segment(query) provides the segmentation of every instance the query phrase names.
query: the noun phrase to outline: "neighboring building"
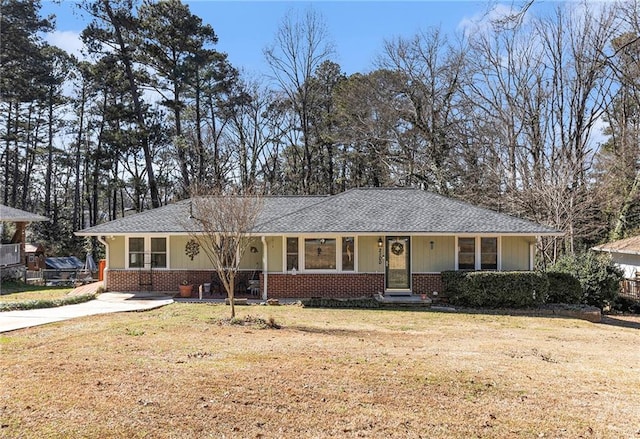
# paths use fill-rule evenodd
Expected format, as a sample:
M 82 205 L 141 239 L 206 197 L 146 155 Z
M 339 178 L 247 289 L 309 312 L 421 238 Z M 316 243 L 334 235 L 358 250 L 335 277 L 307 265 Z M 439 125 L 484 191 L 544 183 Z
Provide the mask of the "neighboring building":
M 330 196 L 295 196 L 265 197 L 262 210 L 252 235 L 251 250 L 244 255 L 241 265 L 245 278 L 258 278 L 261 298 L 357 297 L 377 294 L 437 294 L 442 292 L 441 272 L 447 270 L 533 270 L 537 237 L 562 235 L 555 230 L 527 221 L 420 190 L 403 188 L 361 188 Z M 105 288 L 111 291 L 149 290 L 175 292 L 180 281 L 186 279 L 196 284 L 215 283 L 216 275 L 203 251 L 189 257 L 189 234 L 184 230 L 190 214 L 190 200 L 180 202 L 99 225 L 77 232 L 81 236 L 97 236 L 106 246 Z
M 19 278 L 23 276 L 26 265 L 25 253 L 26 231 L 27 225 L 32 222 L 43 221 L 48 221 L 46 217 L 34 214 L 0 204 L 0 223 L 10 222 L 15 224 L 15 230 L 10 242 L 0 244 L 0 277 L 6 277 Z
M 612 261 L 616 265 L 623 271 L 624 279 L 621 283 L 620 293 L 624 296 L 640 301 L 640 235 L 596 246 L 591 249 L 595 251 L 609 253 Z
M 47 257 L 45 260 L 46 268 L 52 270 L 62 270 L 69 271 L 80 270 L 84 268 L 84 263 L 80 259 L 75 256 L 69 256 L 65 257 Z
M 613 262 L 623 270 L 625 279 L 635 279 L 640 277 L 640 236 L 636 236 L 596 246 L 591 249 L 595 251 L 609 253 Z
M 45 259 L 45 250 L 43 246 L 39 244 L 31 244 L 27 243 L 25 246 L 25 254 L 26 264 L 27 270 L 35 271 L 44 269 L 46 268 Z

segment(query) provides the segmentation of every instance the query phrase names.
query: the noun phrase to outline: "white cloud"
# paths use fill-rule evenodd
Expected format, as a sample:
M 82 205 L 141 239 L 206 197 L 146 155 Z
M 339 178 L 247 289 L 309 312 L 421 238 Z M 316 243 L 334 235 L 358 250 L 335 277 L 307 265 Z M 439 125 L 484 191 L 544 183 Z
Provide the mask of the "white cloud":
M 55 31 L 45 35 L 45 40 L 50 44 L 58 47 L 75 56 L 81 61 L 87 58 L 81 53 L 84 46 L 80 38 L 80 33 L 73 31 Z

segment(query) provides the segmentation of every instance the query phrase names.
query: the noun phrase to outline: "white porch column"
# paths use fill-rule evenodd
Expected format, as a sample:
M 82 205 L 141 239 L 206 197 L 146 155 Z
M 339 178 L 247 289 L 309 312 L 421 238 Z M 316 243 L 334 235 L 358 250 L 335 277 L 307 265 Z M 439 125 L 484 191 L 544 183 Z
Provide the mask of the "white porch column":
M 262 235 L 261 239 L 263 247 L 263 259 L 262 263 L 263 267 L 263 284 L 262 299 L 267 301 L 267 297 L 268 287 L 267 289 L 268 281 L 268 247 L 266 237 Z

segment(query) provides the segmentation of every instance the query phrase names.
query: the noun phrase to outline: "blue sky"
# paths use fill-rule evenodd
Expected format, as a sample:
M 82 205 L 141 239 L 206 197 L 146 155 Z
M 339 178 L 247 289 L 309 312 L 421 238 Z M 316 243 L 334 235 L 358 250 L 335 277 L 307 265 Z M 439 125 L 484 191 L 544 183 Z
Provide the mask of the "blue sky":
M 404 2 L 374 1 L 317 1 L 313 2 L 293 1 L 218 1 L 210 0 L 182 1 L 189 4 L 191 11 L 213 27 L 220 39 L 216 49 L 228 53 L 231 64 L 252 74 L 268 73 L 268 69 L 263 56 L 263 48 L 271 42 L 285 14 L 292 9 L 298 9 L 302 11 L 310 5 L 323 16 L 336 49 L 335 61 L 339 63 L 346 74 L 373 70 L 375 58 L 382 50 L 384 40 L 399 36 L 410 37 L 420 30 L 439 25 L 448 34 L 461 30 L 461 24 L 484 17 L 490 7 L 505 7 L 513 3 L 498 4 L 494 1 L 411 1 Z M 64 1 L 59 4 L 53 1 L 43 0 L 42 14 L 56 14 L 57 33 L 49 37 L 49 41 L 69 51 L 79 48 L 78 36 L 87 23 L 75 10 L 73 1 Z

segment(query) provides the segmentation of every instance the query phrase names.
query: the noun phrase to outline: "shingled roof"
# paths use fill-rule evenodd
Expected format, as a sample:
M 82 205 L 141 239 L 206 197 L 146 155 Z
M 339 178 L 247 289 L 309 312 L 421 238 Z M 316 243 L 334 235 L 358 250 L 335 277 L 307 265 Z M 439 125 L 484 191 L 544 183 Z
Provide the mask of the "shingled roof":
M 593 250 L 603 252 L 616 253 L 629 254 L 640 255 L 640 236 L 636 236 L 608 243 L 599 245 L 592 248 Z
M 257 234 L 316 233 L 373 233 L 377 234 L 434 233 L 443 234 L 482 233 L 541 235 L 558 235 L 558 231 L 535 223 L 421 190 L 402 188 L 357 188 L 332 196 L 292 197 L 265 197 L 262 211 L 254 231 Z M 185 220 L 189 215 L 189 199 L 180 202 L 126 217 L 80 231 L 77 235 L 110 235 L 140 233 L 185 233 Z
M 48 218 L 22 210 L 14 208 L 0 204 L 0 221 L 17 222 L 26 222 L 47 221 Z

